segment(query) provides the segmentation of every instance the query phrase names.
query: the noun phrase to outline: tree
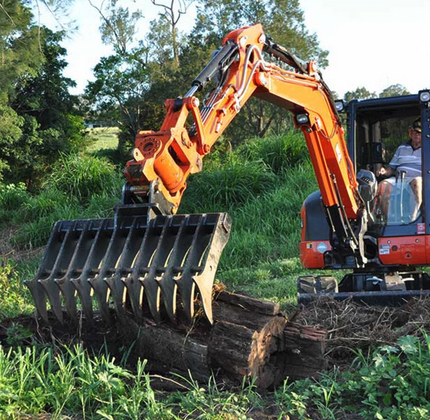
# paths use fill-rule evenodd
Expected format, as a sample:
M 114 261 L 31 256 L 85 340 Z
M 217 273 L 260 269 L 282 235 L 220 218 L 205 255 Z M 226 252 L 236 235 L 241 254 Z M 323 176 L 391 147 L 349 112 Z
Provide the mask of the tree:
M 75 84 L 72 80 L 63 76 L 63 72 L 68 63 L 63 59 L 67 52 L 60 44 L 65 35 L 62 31 L 55 33 L 46 28 L 40 28 L 40 47 L 44 60 L 37 73 L 20 79 L 15 88 L 14 99 L 10 104 L 17 114 L 22 117 L 22 135 L 15 146 L 16 152 L 11 156 L 10 163 L 14 170 L 7 173 L 7 178 L 14 181 L 25 179 L 28 186 L 48 168 L 58 157 L 60 152 L 66 152 L 78 145 L 82 137 L 80 132 L 83 128 L 83 118 L 76 118 L 75 99 L 67 90 Z
M 32 14 L 30 9 L 20 0 L 7 0 L 2 2 L 0 16 L 0 81 L 1 91 L 7 94 L 8 98 L 14 96 L 14 90 L 17 82 L 29 76 L 34 76 L 43 60 L 43 55 L 41 54 L 38 33 L 38 28 L 32 25 Z
M 229 32 L 242 26 L 262 23 L 266 34 L 271 37 L 277 43 L 287 48 L 303 60 L 316 60 L 322 68 L 328 64 L 327 58 L 328 52 L 321 49 L 315 34 L 310 34 L 306 28 L 304 21 L 304 14 L 300 7 L 299 0 L 201 0 L 197 8 L 197 19 L 192 34 L 199 44 L 220 44 L 223 37 Z M 292 124 L 290 114 L 274 105 L 251 99 L 245 106 L 242 113 L 236 118 L 224 135 L 234 144 L 246 137 L 255 136 L 263 137 L 271 131 L 287 131 Z
M 176 65 L 179 65 L 179 37 L 178 30 L 177 26 L 181 17 L 186 14 L 189 6 L 193 1 L 181 0 L 171 0 L 169 4 L 165 4 L 160 1 L 162 0 L 150 0 L 155 6 L 159 7 L 164 11 L 160 13 L 161 20 L 160 18 L 160 24 L 163 19 L 165 24 L 166 22 L 170 30 L 170 42 L 173 54 L 173 58 Z
M 403 85 L 399 84 L 393 84 L 395 85 L 391 85 L 383 90 L 379 95 L 380 98 L 409 95 L 410 93 Z
M 346 92 L 344 96 L 344 101 L 347 102 L 351 101 L 353 99 L 367 99 L 376 98 L 377 96 L 375 92 L 371 92 L 369 91 L 364 87 L 359 87 L 355 90 Z
M 112 55 L 108 57 L 103 57 L 94 69 L 95 81 L 88 84 L 86 88 L 85 97 L 96 105 L 97 111 L 109 116 L 113 121 L 114 119 L 122 132 L 119 145 L 120 152 L 127 153 L 139 130 L 153 128 L 154 121 L 158 121 L 161 109 L 148 100 L 148 93 L 150 84 L 149 75 L 149 70 L 146 65 L 142 66 L 129 56 Z M 131 53 L 141 56 L 145 56 L 145 47 L 141 46 L 131 50 Z
M 159 126 L 164 116 L 164 102 L 168 93 L 176 95 L 180 93 L 180 86 L 184 86 L 184 79 L 178 65 L 180 51 L 180 36 L 176 26 L 181 16 L 186 12 L 188 2 L 173 0 L 167 6 L 160 2 L 153 3 L 163 9 L 158 18 L 151 22 L 148 36 L 137 43 L 134 38 L 136 33 L 135 27 L 142 16 L 136 12 L 132 13 L 126 8 L 119 7 L 116 0 L 111 0 L 108 13 L 98 9 L 102 19 L 101 31 L 103 41 L 114 46 L 115 54 L 106 58 L 102 58 L 94 70 L 95 82 L 89 83 L 86 89 L 86 98 L 95 102 L 97 114 L 116 121 L 121 130 L 119 148 L 121 154 L 127 153 L 140 129 L 153 129 Z

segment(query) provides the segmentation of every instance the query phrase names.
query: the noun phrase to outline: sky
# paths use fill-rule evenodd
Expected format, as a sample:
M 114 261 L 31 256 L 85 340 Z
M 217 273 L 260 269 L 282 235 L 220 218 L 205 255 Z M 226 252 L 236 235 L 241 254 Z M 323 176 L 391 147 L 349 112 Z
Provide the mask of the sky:
M 387 87 L 394 84 L 401 84 L 413 94 L 424 88 L 430 88 L 430 52 L 429 33 L 430 0 L 299 0 L 304 14 L 306 27 L 310 33 L 315 33 L 322 49 L 329 51 L 329 66 L 323 70 L 323 76 L 329 87 L 341 97 L 347 92 L 362 87 L 378 94 Z M 102 44 L 98 28 L 100 23 L 97 11 L 90 5 L 88 0 L 76 0 L 67 17 L 76 21 L 78 27 L 63 44 L 68 51 L 67 60 L 69 64 L 64 75 L 76 81 L 77 87 L 71 91 L 75 94 L 82 93 L 89 80 L 94 80 L 92 70 L 99 61 L 100 57 L 111 54 L 111 48 Z M 156 17 L 158 9 L 153 6 L 150 0 L 136 0 L 146 19 L 141 25 L 143 37 L 146 24 Z M 45 11 L 40 21 L 51 27 L 55 26 L 54 20 Z M 182 30 L 192 27 L 192 9 L 187 20 L 182 19 Z M 102 0 L 92 0 L 94 4 L 100 5 Z

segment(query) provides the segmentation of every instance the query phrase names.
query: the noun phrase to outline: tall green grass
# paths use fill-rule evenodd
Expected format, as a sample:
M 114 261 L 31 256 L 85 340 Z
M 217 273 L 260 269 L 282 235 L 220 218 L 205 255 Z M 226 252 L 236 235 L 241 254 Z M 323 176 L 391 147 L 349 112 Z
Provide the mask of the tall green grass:
M 30 195 L 22 184 L 4 186 L 0 188 L 0 223 L 11 222 L 19 226 L 19 231 L 14 240 L 17 245 L 23 247 L 38 247 L 46 244 L 53 224 L 59 220 L 65 220 L 87 218 L 96 218 L 112 216 L 114 206 L 120 202 L 121 191 L 124 180 L 121 174 L 115 166 L 105 159 L 86 155 L 73 154 L 71 155 L 63 155 L 43 184 L 42 190 L 36 195 Z
M 175 420 L 191 418 L 209 420 L 229 420 L 263 418 L 263 413 L 272 413 L 276 419 L 290 418 L 298 420 L 317 419 L 343 419 L 352 413 L 364 419 L 405 420 L 424 420 L 430 417 L 430 339 L 423 330 L 421 337 L 404 336 L 395 345 L 379 347 L 366 356 L 357 352 L 357 359 L 349 370 L 341 372 L 337 369 L 327 372 L 317 379 L 307 379 L 290 383 L 288 379 L 273 392 L 260 395 L 251 383 L 243 382 L 242 387 L 224 390 L 212 377 L 205 385 L 191 378 L 175 377 L 167 379 L 180 386 L 180 391 L 165 393 L 154 390 L 151 384 L 151 376 L 145 372 L 145 361 L 139 361 L 133 371 L 126 369 L 123 363 L 104 353 L 92 354 L 78 346 L 10 348 L 0 347 L 0 419 L 36 418 L 43 413 L 50 413 L 53 419 L 75 418 L 96 420 L 107 419 L 170 419 Z
M 245 419 L 253 399 L 259 398 L 250 387 L 244 386 L 241 393 L 237 394 L 220 390 L 215 382 L 210 382 L 208 387 L 204 388 L 192 378 L 177 378 L 182 384 L 183 393 L 176 392 L 168 395 L 158 394 L 152 389 L 150 376 L 145 372 L 145 361 L 138 361 L 135 371 L 131 372 L 123 367 L 112 357 L 102 354 L 91 355 L 78 346 L 71 347 L 38 349 L 34 347 L 13 349 L 0 347 L 0 419 L 16 419 L 50 413 L 55 420 L 69 416 L 76 418 L 98 420 L 104 419 L 151 420 L 195 418 L 204 419 Z
M 45 183 L 44 188 L 49 189 L 56 190 L 75 198 L 82 204 L 87 204 L 93 195 L 109 191 L 117 193 L 121 188 L 123 180 L 118 174 L 115 168 L 111 163 L 104 159 L 96 158 L 86 155 L 74 154 L 76 155 L 64 155 L 56 164 L 52 172 Z

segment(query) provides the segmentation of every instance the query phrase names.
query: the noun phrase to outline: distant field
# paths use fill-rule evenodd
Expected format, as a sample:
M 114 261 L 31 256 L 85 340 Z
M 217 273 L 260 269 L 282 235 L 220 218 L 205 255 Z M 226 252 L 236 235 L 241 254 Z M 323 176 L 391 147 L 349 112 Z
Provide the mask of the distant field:
M 87 152 L 95 152 L 102 149 L 116 149 L 118 145 L 118 137 L 119 129 L 116 127 L 103 127 L 99 128 L 94 128 L 88 129 L 88 144 Z

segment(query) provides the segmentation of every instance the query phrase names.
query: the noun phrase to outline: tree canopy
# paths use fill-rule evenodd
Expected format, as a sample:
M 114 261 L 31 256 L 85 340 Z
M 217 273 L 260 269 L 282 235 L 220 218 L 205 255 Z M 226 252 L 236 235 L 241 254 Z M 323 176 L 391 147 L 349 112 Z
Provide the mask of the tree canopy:
M 69 88 L 75 85 L 73 81 L 63 76 L 63 71 L 67 64 L 65 60 L 66 51 L 60 44 L 65 34 L 61 32 L 54 32 L 44 27 L 40 27 L 34 22 L 34 18 L 28 3 L 22 0 L 9 0 L 3 3 L 0 15 L 0 47 L 1 51 L 0 92 L 0 181 L 25 181 L 28 187 L 33 184 L 53 161 L 58 157 L 60 152 L 68 150 L 81 139 L 82 120 L 77 117 L 72 96 L 69 92 Z

